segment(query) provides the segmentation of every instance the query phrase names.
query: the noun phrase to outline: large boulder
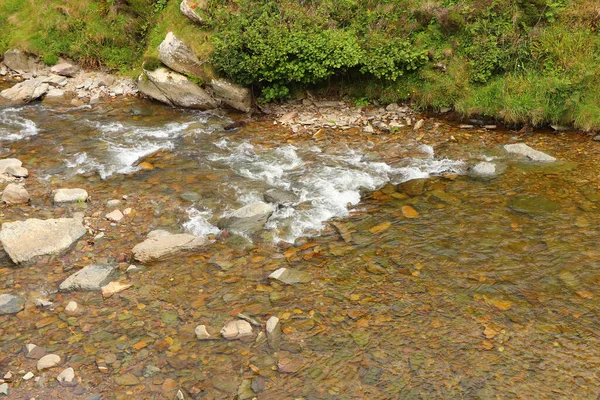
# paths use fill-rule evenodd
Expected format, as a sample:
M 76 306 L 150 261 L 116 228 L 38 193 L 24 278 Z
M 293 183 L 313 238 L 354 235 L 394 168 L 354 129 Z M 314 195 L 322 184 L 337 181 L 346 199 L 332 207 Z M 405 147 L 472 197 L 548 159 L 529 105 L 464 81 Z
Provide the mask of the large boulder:
M 196 10 L 205 10 L 208 4 L 208 0 L 198 0 L 194 1 L 190 0 L 182 0 L 180 6 L 180 10 L 182 14 L 194 22 L 200 24 L 204 22 L 202 18 L 196 13 Z
M 143 242 L 135 246 L 132 251 L 135 259 L 143 263 L 155 261 L 172 255 L 179 252 L 186 251 L 191 251 L 199 248 L 205 244 L 207 240 L 205 238 L 183 233 L 184 234 L 175 234 L 162 230 L 154 230 L 149 233 L 147 239 Z
M 244 112 L 249 112 L 252 108 L 252 96 L 250 90 L 248 89 L 223 79 L 213 79 L 209 84 L 215 98 L 223 103 L 236 110 Z
M 21 184 L 12 183 L 7 185 L 2 194 L 1 200 L 8 204 L 25 204 L 30 202 L 30 196 L 26 189 Z
M 4 54 L 4 64 L 10 69 L 20 74 L 29 73 L 34 72 L 38 70 L 38 65 L 35 60 L 35 59 L 29 56 L 25 53 L 16 49 L 11 50 L 7 50 Z
M 138 79 L 138 88 L 144 94 L 159 101 L 175 106 L 205 110 L 209 109 L 213 109 L 217 107 L 217 102 L 204 90 L 184 76 L 164 68 L 160 68 L 154 71 L 145 71 Z
M 59 289 L 66 292 L 77 291 L 99 291 L 104 286 L 111 282 L 118 271 L 118 267 L 109 265 L 99 264 L 93 264 L 83 268 L 65 279 L 60 285 Z
M 40 98 L 48 92 L 50 85 L 39 78 L 31 79 L 18 83 L 10 88 L 0 92 L 0 97 L 9 102 L 10 103 L 21 104 L 25 104 Z
M 274 211 L 274 205 L 262 202 L 257 202 L 245 206 L 235 211 L 231 214 L 222 218 L 218 223 L 218 228 L 246 234 L 253 234 L 263 229 L 268 219 Z
M 66 250 L 85 234 L 86 230 L 82 223 L 83 219 L 83 215 L 77 214 L 72 218 L 64 218 L 43 220 L 37 219 L 28 219 L 24 221 L 8 222 L 2 224 L 2 229 L 0 232 L 0 242 L 12 260 L 18 264 L 27 262 L 38 256 L 61 253 Z
M 202 76 L 203 72 L 202 63 L 190 49 L 170 31 L 158 48 L 159 56 L 161 62 L 173 70 L 182 74 L 191 74 L 197 76 Z

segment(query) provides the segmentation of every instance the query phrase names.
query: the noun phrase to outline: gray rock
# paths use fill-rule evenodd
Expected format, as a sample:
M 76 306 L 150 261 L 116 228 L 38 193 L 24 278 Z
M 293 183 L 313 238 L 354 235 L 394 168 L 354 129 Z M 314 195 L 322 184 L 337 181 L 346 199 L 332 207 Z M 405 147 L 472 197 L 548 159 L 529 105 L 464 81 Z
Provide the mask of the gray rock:
M 124 218 L 124 214 L 119 210 L 117 209 L 105 215 L 106 218 L 111 221 L 115 222 L 119 222 Z
M 77 215 L 73 218 L 66 218 L 42 220 L 38 219 L 28 219 L 24 221 L 20 221 L 3 223 L 0 233 L 0 240 L 5 250 L 14 262 L 18 264 L 26 262 L 38 256 L 52 254 L 56 254 L 66 250 L 87 232 L 82 223 L 83 219 L 82 215 Z
M 77 385 L 77 381 L 75 378 L 75 373 L 73 368 L 69 367 L 62 371 L 56 378 L 60 385 L 64 387 L 73 387 Z
M 162 230 L 154 230 L 149 233 L 147 239 L 143 242 L 135 246 L 132 251 L 135 259 L 143 263 L 155 261 L 172 255 L 179 252 L 195 250 L 206 244 L 206 239 L 202 237 L 198 237 L 193 235 L 184 233 L 180 234 L 175 234 Z
M 180 5 L 180 10 L 182 14 L 194 22 L 199 24 L 203 24 L 203 19 L 197 14 L 195 10 L 204 10 L 207 8 L 208 0 L 201 0 L 193 1 L 183 0 Z
M 57 75 L 51 74 L 53 75 L 41 76 L 37 79 L 41 81 L 42 83 L 46 83 L 53 87 L 64 87 L 68 83 L 68 79 L 64 77 Z
M 37 71 L 38 67 L 34 59 L 30 57 L 25 53 L 16 49 L 12 49 L 14 50 L 9 50 L 4 53 L 4 64 L 10 69 L 20 74 L 29 73 Z
M 257 202 L 245 206 L 233 212 L 230 216 L 224 217 L 217 223 L 219 228 L 247 234 L 255 233 L 263 229 L 264 226 L 268 219 L 274 211 L 273 205 L 262 202 Z
M 28 170 L 22 166 L 10 165 L 6 168 L 5 173 L 6 173 L 14 177 L 21 178 L 25 178 L 29 176 Z
M 301 201 L 298 196 L 292 192 L 279 189 L 268 189 L 263 195 L 265 202 L 270 203 L 280 204 L 288 206 L 297 204 Z
M 67 77 L 72 77 L 77 74 L 78 70 L 79 72 L 79 67 L 75 65 L 65 62 L 54 65 L 51 69 L 51 72 L 55 74 Z
M 3 383 L 1 384 L 0 385 L 0 395 L 8 396 L 10 392 L 10 389 L 7 383 Z
M 493 178 L 497 176 L 497 168 L 494 163 L 486 162 L 481 162 L 469 168 L 469 175 L 476 178 Z
M 269 278 L 276 280 L 289 285 L 300 283 L 307 283 L 312 281 L 312 275 L 308 272 L 304 271 L 285 268 L 280 268 L 269 275 Z
M 190 49 L 190 48 L 173 34 L 173 32 L 169 32 L 158 48 L 159 58 L 161 62 L 173 70 L 182 74 L 191 74 L 197 76 L 202 76 L 204 73 L 202 63 Z
M 281 337 L 282 332 L 279 318 L 273 316 L 269 318 L 266 324 L 266 332 L 267 340 L 269 345 L 274 351 L 278 350 L 280 345 Z
M 236 340 L 241 339 L 248 338 L 253 336 L 253 332 L 252 327 L 247 321 L 241 320 L 229 321 L 220 332 L 223 337 L 228 340 Z
M 50 85 L 42 81 L 41 79 L 36 78 L 34 79 L 30 79 L 16 84 L 10 88 L 0 92 L 0 96 L 7 102 L 17 104 L 25 104 L 40 98 L 49 91 Z
M 55 191 L 54 198 L 54 203 L 80 202 L 85 202 L 88 198 L 88 194 L 86 190 L 78 188 L 69 189 L 65 188 L 62 188 Z
M 57 365 L 61 362 L 61 358 L 58 355 L 54 354 L 48 354 L 39 359 L 37 363 L 37 368 L 39 371 L 51 368 Z
M 546 162 L 552 162 L 556 161 L 556 158 L 542 152 L 535 150 L 524 143 L 519 143 L 515 144 L 504 145 L 504 148 L 508 153 L 521 155 L 527 157 L 533 161 Z
M 25 204 L 29 202 L 30 198 L 29 194 L 22 184 L 11 183 L 7 185 L 2 193 L 1 200 L 8 204 Z
M 223 103 L 236 110 L 243 112 L 250 112 L 252 109 L 252 96 L 250 90 L 224 79 L 214 79 L 209 83 L 214 97 Z
M 25 345 L 23 349 L 24 355 L 26 358 L 35 359 L 39 359 L 43 357 L 46 353 L 45 349 L 41 347 L 31 343 Z
M 154 71 L 146 71 L 139 77 L 137 82 L 139 91 L 144 94 L 159 101 L 175 106 L 205 110 L 208 109 L 213 109 L 217 107 L 217 102 L 204 90 L 183 75 L 177 73 L 164 68 L 160 68 Z
M 20 167 L 22 166 L 22 162 L 20 160 L 12 158 L 7 158 L 9 159 L 1 159 L 0 162 L 0 174 L 5 173 L 8 168 L 12 166 L 13 167 Z
M 5 293 L 5 294 L 0 295 L 0 315 L 10 314 L 14 314 L 24 309 L 26 301 L 24 298 L 10 294 Z
M 60 284 L 59 289 L 66 292 L 77 291 L 98 291 L 112 280 L 118 272 L 118 267 L 116 266 L 101 264 L 91 264 L 71 275 Z

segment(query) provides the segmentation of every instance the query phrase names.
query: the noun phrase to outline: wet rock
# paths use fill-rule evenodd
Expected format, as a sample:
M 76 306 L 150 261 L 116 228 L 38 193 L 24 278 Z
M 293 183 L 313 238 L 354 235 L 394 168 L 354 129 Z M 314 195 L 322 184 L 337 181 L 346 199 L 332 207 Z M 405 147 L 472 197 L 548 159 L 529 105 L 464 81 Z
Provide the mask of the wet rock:
M 235 211 L 230 215 L 221 219 L 218 223 L 219 228 L 247 234 L 253 234 L 263 229 L 268 219 L 274 211 L 273 205 L 262 202 L 257 202 L 245 206 Z
M 103 298 L 108 298 L 114 295 L 115 294 L 125 290 L 133 286 L 130 284 L 122 284 L 124 283 L 114 281 L 109 283 L 101 288 Z
M 518 196 L 510 199 L 509 206 L 512 210 L 534 216 L 555 212 L 561 209 L 561 205 L 558 203 L 544 196 L 538 195 L 530 195 L 526 196 Z
M 277 362 L 277 367 L 279 371 L 283 373 L 295 373 L 299 371 L 303 366 L 303 362 L 301 358 L 295 357 L 282 356 Z
M 279 318 L 272 316 L 267 320 L 266 327 L 266 331 L 267 341 L 269 345 L 274 351 L 278 350 L 280 345 L 281 337 L 282 332 Z
M 10 389 L 7 383 L 3 383 L 1 384 L 0 385 L 0 395 L 8 396 L 10 392 Z
M 200 340 L 207 340 L 212 339 L 211 335 L 208 332 L 205 325 L 200 325 L 195 328 L 195 334 L 197 339 Z
M 524 143 L 518 143 L 514 144 L 504 145 L 504 148 L 508 153 L 521 155 L 527 157 L 533 161 L 546 162 L 553 162 L 557 159 L 545 153 L 535 150 Z
M 30 79 L 16 84 L 12 87 L 4 90 L 0 92 L 0 97 L 9 103 L 20 104 L 25 104 L 38 99 L 45 95 L 50 88 L 49 84 L 44 82 L 38 78 Z
M 252 380 L 248 379 L 244 379 L 241 384 L 238 388 L 237 393 L 237 399 L 240 400 L 246 400 L 254 398 L 255 394 L 251 387 L 252 385 Z
M 55 304 L 54 303 L 47 299 L 39 298 L 34 301 L 36 307 L 41 308 L 46 308 L 50 307 Z
M 13 314 L 17 313 L 24 309 L 26 301 L 24 298 L 10 294 L 6 293 L 1 295 L 0 296 L 0 315 Z
M 70 189 L 62 188 L 55 191 L 54 198 L 55 203 L 80 202 L 85 202 L 89 198 L 87 191 L 83 189 L 77 188 Z
M 123 213 L 119 210 L 117 209 L 105 215 L 105 218 L 113 222 L 120 222 L 124 217 Z
M 10 165 L 5 169 L 5 173 L 17 178 L 25 178 L 29 176 L 28 170 L 22 166 Z
M 223 328 L 222 328 L 220 332 L 223 337 L 228 340 L 235 340 L 248 338 L 253 336 L 253 332 L 252 327 L 247 321 L 241 320 L 229 321 Z
M 289 206 L 296 204 L 298 204 L 300 200 L 298 196 L 292 192 L 279 189 L 268 189 L 263 195 L 265 202 L 270 203 L 280 204 L 284 205 Z
M 202 237 L 198 237 L 190 234 L 175 234 L 162 230 L 154 230 L 149 233 L 147 239 L 143 242 L 135 246 L 132 251 L 135 259 L 143 263 L 151 262 L 174 254 L 179 252 L 196 250 L 206 244 L 206 239 Z
M 424 193 L 426 179 L 413 179 L 396 185 L 396 189 L 399 193 L 403 193 L 411 197 L 418 196 Z
M 250 112 L 252 108 L 252 96 L 250 90 L 224 79 L 214 79 L 210 81 L 210 87 L 214 97 L 221 102 L 234 109 L 243 112 Z
M 202 63 L 184 42 L 177 38 L 172 32 L 168 32 L 165 38 L 158 48 L 159 58 L 161 62 L 173 70 L 182 74 L 191 74 L 197 76 L 202 76 L 204 73 Z
M 201 199 L 201 195 L 199 193 L 193 192 L 185 192 L 180 195 L 180 196 L 183 200 L 191 202 L 195 202 Z
M 482 178 L 486 179 L 493 178 L 497 176 L 497 168 L 494 163 L 486 162 L 480 162 L 470 168 L 468 172 L 470 176 L 477 178 Z
M 80 315 L 83 311 L 81 307 L 74 301 L 70 301 L 67 305 L 64 310 L 65 314 L 69 316 L 76 316 Z
M 109 283 L 118 271 L 118 267 L 109 265 L 99 264 L 91 264 L 71 275 L 60 284 L 59 289 L 66 292 L 77 291 L 99 291 L 104 286 Z
M 24 221 L 11 222 L 3 223 L 0 233 L 0 240 L 5 250 L 14 262 L 18 264 L 29 261 L 38 256 L 52 254 L 56 254 L 66 250 L 87 232 L 82 223 L 83 221 L 82 215 L 77 215 L 73 218 L 64 218 L 43 220 L 37 219 L 28 219 Z
M 45 349 L 39 346 L 29 343 L 31 344 L 26 344 L 23 349 L 24 356 L 27 358 L 34 359 L 39 359 L 43 357 L 46 353 Z
M 50 70 L 51 72 L 58 75 L 68 77 L 72 77 L 78 73 L 79 71 L 79 67 L 70 63 L 65 62 L 54 65 Z
M 60 385 L 64 387 L 73 387 L 77 385 L 77 381 L 75 379 L 75 373 L 73 368 L 69 367 L 62 371 L 56 378 Z
M 154 99 L 170 105 L 204 110 L 217 108 L 217 103 L 207 92 L 191 81 L 185 76 L 164 68 L 160 68 L 153 71 L 145 71 L 138 79 L 137 84 L 140 91 L 145 95 Z
M 269 278 L 275 280 L 279 281 L 283 283 L 291 285 L 299 283 L 307 283 L 312 281 L 312 276 L 309 272 L 305 271 L 298 270 L 285 268 L 280 268 L 269 275 Z
M 0 173 L 5 173 L 8 168 L 12 166 L 13 167 L 21 167 L 23 163 L 19 160 L 14 158 L 8 158 L 6 159 L 1 159 L 0 162 Z
M 52 368 L 57 365 L 61 362 L 61 358 L 58 355 L 54 354 L 48 354 L 39 359 L 37 363 L 37 368 L 39 371 L 47 369 Z
M 2 201 L 8 204 L 27 204 L 30 200 L 30 196 L 26 189 L 20 184 L 12 183 L 8 184 L 2 193 Z
M 138 377 L 131 373 L 127 373 L 122 375 L 115 377 L 115 383 L 120 386 L 134 386 L 140 383 L 140 381 Z

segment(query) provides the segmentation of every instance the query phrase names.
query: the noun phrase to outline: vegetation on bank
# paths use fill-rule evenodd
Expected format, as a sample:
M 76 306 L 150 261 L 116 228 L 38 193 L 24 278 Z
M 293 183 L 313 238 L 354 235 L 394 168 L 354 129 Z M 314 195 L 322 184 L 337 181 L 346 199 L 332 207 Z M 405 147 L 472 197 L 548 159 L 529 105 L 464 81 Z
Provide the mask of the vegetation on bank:
M 11 33 L 0 37 L 0 51 L 15 46 L 40 55 L 50 63 L 59 54 L 71 57 L 86 65 L 105 65 L 113 69 L 126 70 L 139 66 L 144 62 L 156 65 L 156 47 L 170 29 L 203 59 L 209 59 L 215 70 L 241 84 L 253 86 L 265 102 L 293 96 L 300 90 L 309 88 L 339 95 L 347 95 L 364 105 L 367 101 L 412 101 L 417 107 L 438 109 L 451 106 L 464 115 L 484 115 L 517 124 L 572 124 L 584 130 L 600 129 L 600 33 L 600 4 L 594 0 L 209 0 L 207 10 L 198 12 L 206 21 L 205 28 L 194 25 L 179 13 L 179 0 L 30 0 L 5 0 L 0 3 L 0 31 Z

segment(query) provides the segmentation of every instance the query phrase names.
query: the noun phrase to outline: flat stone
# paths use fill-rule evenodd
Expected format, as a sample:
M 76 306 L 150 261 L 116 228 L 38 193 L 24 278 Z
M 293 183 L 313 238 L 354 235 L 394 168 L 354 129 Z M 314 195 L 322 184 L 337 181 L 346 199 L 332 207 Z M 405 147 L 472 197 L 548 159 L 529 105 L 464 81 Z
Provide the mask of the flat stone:
M 14 262 L 18 264 L 29 261 L 38 256 L 52 254 L 56 254 L 66 250 L 87 232 L 82 223 L 83 219 L 82 215 L 77 215 L 73 218 L 64 218 L 43 220 L 37 219 L 28 219 L 24 221 L 8 222 L 2 224 L 2 229 L 0 232 L 0 240 L 5 250 Z
M 30 200 L 30 196 L 26 189 L 21 184 L 11 183 L 7 185 L 2 193 L 2 197 L 1 198 L 5 203 L 14 205 L 15 204 L 27 204 Z
M 30 343 L 25 345 L 23 350 L 24 352 L 24 356 L 27 358 L 35 359 L 39 359 L 43 357 L 46 353 L 45 349 L 39 346 Z
M 119 222 L 124 218 L 124 214 L 119 210 L 115 210 L 105 215 L 105 218 L 111 221 L 115 222 Z
M 308 272 L 299 270 L 284 268 L 280 268 L 269 275 L 270 279 L 276 280 L 289 285 L 301 283 L 307 283 L 312 281 L 312 275 Z
M 207 332 L 206 327 L 205 325 L 200 325 L 195 328 L 195 334 L 197 339 L 200 340 L 208 340 L 212 338 L 210 334 Z
M 77 188 L 67 189 L 69 188 L 62 188 L 55 191 L 54 198 L 54 202 L 57 203 L 79 202 L 83 202 L 87 201 L 88 197 L 89 197 L 87 191 L 83 189 Z
M 257 202 L 245 206 L 233 212 L 231 215 L 221 218 L 217 226 L 221 229 L 225 229 L 241 233 L 250 234 L 255 233 L 263 229 L 268 219 L 274 211 L 274 207 L 272 204 L 261 202 Z
M 521 155 L 527 157 L 533 161 L 546 162 L 553 162 L 557 159 L 545 153 L 535 150 L 524 143 L 518 143 L 516 144 L 512 144 L 504 145 L 504 148 L 508 153 Z
M 6 293 L 1 295 L 0 296 L 0 315 L 13 314 L 17 313 L 24 309 L 26 301 L 24 298 L 10 294 Z
M 54 354 L 48 354 L 39 359 L 37 363 L 37 368 L 39 371 L 51 368 L 57 365 L 61 362 L 61 358 L 58 355 Z
M 75 373 L 73 368 L 69 367 L 62 371 L 56 378 L 60 385 L 66 387 L 73 387 L 77 385 L 77 381 L 75 378 Z
M 135 246 L 132 251 L 135 259 L 143 263 L 155 261 L 169 256 L 179 252 L 196 250 L 206 244 L 208 239 L 184 233 L 180 234 L 173 234 L 167 231 L 161 230 L 154 230 L 149 233 L 147 239 L 143 242 Z
M 14 177 L 21 178 L 25 178 L 29 176 L 28 170 L 22 166 L 10 165 L 5 169 L 5 173 L 6 173 Z
M 131 373 L 128 373 L 115 377 L 115 382 L 117 385 L 124 386 L 134 386 L 140 383 L 140 381 L 138 377 Z
M 114 281 L 109 283 L 101 288 L 103 298 L 108 298 L 115 294 L 125 290 L 133 286 L 130 284 L 125 284 L 120 282 Z
M 223 328 L 222 328 L 220 332 L 223 337 L 228 340 L 236 340 L 241 339 L 248 338 L 253 336 L 253 332 L 252 327 L 247 321 L 241 320 L 229 321 Z
M 59 288 L 60 290 L 69 292 L 74 291 L 99 291 L 104 286 L 110 282 L 118 270 L 117 266 L 106 265 L 102 264 L 91 264 L 71 275 L 60 284 Z

